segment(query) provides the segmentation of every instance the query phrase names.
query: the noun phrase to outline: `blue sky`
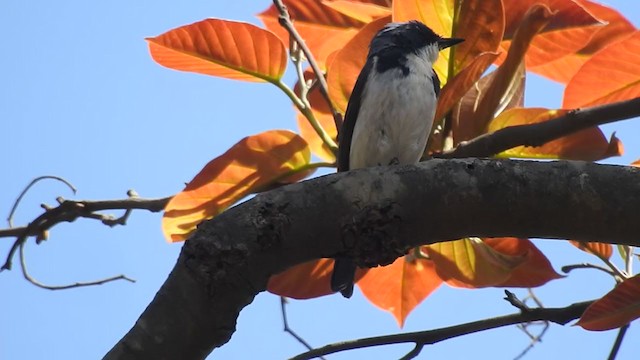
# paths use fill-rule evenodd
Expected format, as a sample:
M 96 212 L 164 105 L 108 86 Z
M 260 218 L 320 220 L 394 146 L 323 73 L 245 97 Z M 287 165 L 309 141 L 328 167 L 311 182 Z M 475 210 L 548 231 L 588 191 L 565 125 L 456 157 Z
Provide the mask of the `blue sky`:
M 7 0 L 0 2 L 0 30 L 3 36 L 0 64 L 0 150 L 3 169 L 0 196 L 0 214 L 4 220 L 20 190 L 33 178 L 42 175 L 60 175 L 78 187 L 77 199 L 109 199 L 125 197 L 127 189 L 135 189 L 142 197 L 163 197 L 179 191 L 203 165 L 245 136 L 274 128 L 295 129 L 294 113 L 286 97 L 271 85 L 238 82 L 169 70 L 151 61 L 144 38 L 208 17 L 232 18 L 260 24 L 253 15 L 270 5 L 270 1 L 194 1 L 181 4 L 165 1 L 29 1 Z M 63 284 L 123 274 L 136 279 L 137 283 L 117 282 L 95 287 L 53 292 L 36 288 L 23 279 L 18 269 L 0 274 L 0 303 L 4 310 L 0 330 L 0 359 L 98 359 L 127 332 L 154 295 L 175 263 L 181 244 L 166 244 L 160 231 L 160 215 L 136 211 L 126 227 L 109 228 L 84 219 L 52 229 L 49 241 L 37 246 L 30 242 L 26 250 L 30 271 L 37 279 L 50 284 Z M 373 307 L 357 292 L 351 301 L 338 296 L 290 302 L 289 323 L 313 345 L 395 332 L 399 331 L 392 316 Z M 263 292 L 239 315 L 238 328 L 230 343 L 213 353 L 218 359 L 266 358 L 282 360 L 305 350 L 282 330 L 278 297 Z M 514 312 L 503 299 L 503 289 L 463 290 L 442 287 L 409 316 L 403 332 L 435 328 Z M 448 341 L 424 349 L 421 358 L 514 358 L 528 343 L 528 338 L 513 326 Z M 576 327 L 553 326 L 541 343 L 530 352 L 528 359 L 568 358 L 601 359 L 607 356 L 616 332 L 590 333 Z M 612 280 L 594 271 L 579 271 L 564 279 L 553 282 L 535 292 L 547 306 L 560 306 L 601 296 L 612 287 Z M 40 214 L 39 203 L 54 204 L 56 196 L 74 197 L 64 186 L 53 182 L 40 183 L 26 196 L 13 222 L 21 226 Z M 606 136 L 615 131 L 625 144 L 626 154 L 609 162 L 623 164 L 640 158 L 639 128 L 633 120 L 604 126 Z M 527 106 L 558 107 L 561 101 L 561 87 L 531 75 L 528 79 Z M 566 264 L 595 260 L 560 241 L 537 241 L 557 269 Z M 396 359 L 412 347 L 408 345 L 361 350 L 332 358 Z M 633 1 L 616 0 L 607 2 L 624 12 L 636 26 L 640 25 L 640 5 Z M 618 359 L 633 359 L 640 330 L 632 325 Z M 12 240 L 0 238 L 0 254 L 6 255 Z M 521 297 L 526 291 L 514 290 Z

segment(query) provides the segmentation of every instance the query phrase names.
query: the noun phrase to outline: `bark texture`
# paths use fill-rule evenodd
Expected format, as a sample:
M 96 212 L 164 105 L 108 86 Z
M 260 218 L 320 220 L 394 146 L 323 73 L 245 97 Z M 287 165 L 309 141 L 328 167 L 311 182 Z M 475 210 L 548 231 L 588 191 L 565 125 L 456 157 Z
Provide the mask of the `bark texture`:
M 325 176 L 263 193 L 202 224 L 185 244 L 175 267 L 165 283 L 131 330 L 114 347 L 104 359 L 201 359 L 231 339 L 239 312 L 260 292 L 265 290 L 269 276 L 296 264 L 322 257 L 332 257 L 338 254 L 353 256 L 360 265 L 388 264 L 410 247 L 471 236 L 491 237 L 506 236 L 595 241 L 640 246 L 640 220 L 640 169 L 575 161 L 547 162 L 469 159 L 445 160 L 434 159 L 414 166 L 378 167 Z

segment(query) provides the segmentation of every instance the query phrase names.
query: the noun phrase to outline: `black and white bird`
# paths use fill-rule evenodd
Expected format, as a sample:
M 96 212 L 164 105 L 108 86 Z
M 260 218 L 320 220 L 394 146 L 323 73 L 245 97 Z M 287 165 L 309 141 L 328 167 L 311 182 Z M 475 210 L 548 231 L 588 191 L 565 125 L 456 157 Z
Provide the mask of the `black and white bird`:
M 463 41 L 457 38 L 443 38 L 419 21 L 410 21 L 402 23 L 390 23 L 375 35 L 370 44 L 366 62 L 358 77 L 349 101 L 339 139 L 338 171 L 377 166 L 417 163 L 423 154 L 433 125 L 440 85 L 439 79 L 433 68 L 440 51 Z M 331 281 L 332 291 L 340 291 L 344 297 L 349 298 L 353 292 L 356 265 L 351 258 L 336 258 Z

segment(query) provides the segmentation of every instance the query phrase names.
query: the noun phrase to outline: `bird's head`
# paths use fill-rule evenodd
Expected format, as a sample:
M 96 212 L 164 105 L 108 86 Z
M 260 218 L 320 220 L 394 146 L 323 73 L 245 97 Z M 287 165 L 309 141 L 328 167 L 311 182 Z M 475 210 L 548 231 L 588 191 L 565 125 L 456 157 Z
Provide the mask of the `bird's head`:
M 443 38 L 421 22 L 413 20 L 413 21 L 398 23 L 389 23 L 381 30 L 376 35 L 372 40 L 370 46 L 369 56 L 388 57 L 398 57 L 413 54 L 419 55 L 426 54 L 428 61 L 433 64 L 437 60 L 438 52 L 452 46 L 464 41 L 464 39 L 456 38 Z

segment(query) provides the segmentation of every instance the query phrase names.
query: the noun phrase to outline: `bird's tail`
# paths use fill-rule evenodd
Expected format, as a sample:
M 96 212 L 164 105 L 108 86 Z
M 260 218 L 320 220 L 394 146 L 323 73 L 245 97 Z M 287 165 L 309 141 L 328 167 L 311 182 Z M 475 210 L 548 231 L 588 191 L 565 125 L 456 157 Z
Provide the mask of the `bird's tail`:
M 345 298 L 350 298 L 353 293 L 355 272 L 356 270 L 356 266 L 352 259 L 345 258 L 336 258 L 331 279 L 331 287 L 333 291 L 340 291 Z

